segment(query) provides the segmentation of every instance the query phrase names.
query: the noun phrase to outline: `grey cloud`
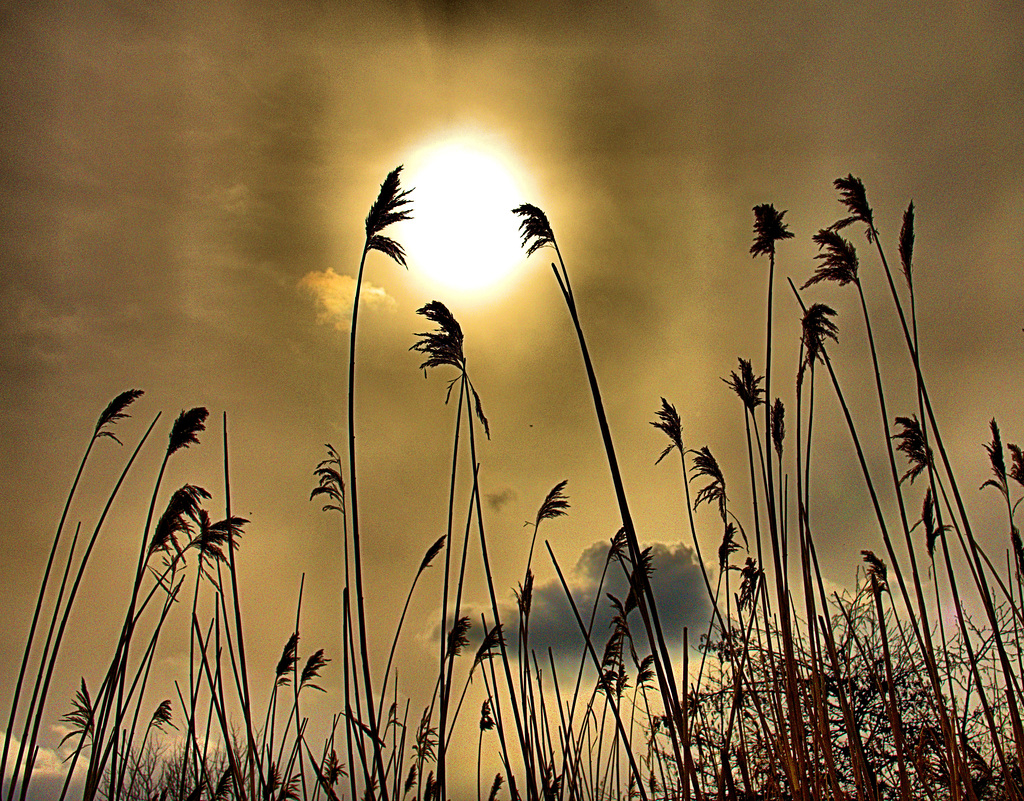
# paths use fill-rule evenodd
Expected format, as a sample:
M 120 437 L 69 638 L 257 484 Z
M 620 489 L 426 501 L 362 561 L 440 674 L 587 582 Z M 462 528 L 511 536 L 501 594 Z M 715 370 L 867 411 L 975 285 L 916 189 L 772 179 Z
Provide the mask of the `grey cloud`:
M 691 548 L 683 544 L 658 544 L 652 550 L 654 573 L 652 581 L 661 622 L 670 650 L 682 641 L 683 626 L 695 633 L 707 624 L 710 614 L 710 604 L 704 589 L 699 566 Z M 621 600 L 627 596 L 627 585 L 623 571 L 617 562 L 609 565 L 603 586 L 600 579 L 607 563 L 608 542 L 596 542 L 584 551 L 568 579 L 574 600 L 585 622 L 589 621 L 596 599 L 598 606 L 593 629 L 595 646 L 602 646 L 607 637 L 613 613 L 607 598 L 608 592 Z M 530 621 L 530 647 L 543 654 L 549 646 L 559 657 L 581 653 L 585 643 L 560 583 L 555 579 L 534 587 Z M 637 613 L 630 620 L 638 649 L 646 651 L 646 639 Z M 694 633 L 689 640 L 694 643 L 698 638 Z
M 488 505 L 494 512 L 500 512 L 506 505 L 515 500 L 516 496 L 515 491 L 507 487 L 499 492 L 487 493 L 485 496 Z

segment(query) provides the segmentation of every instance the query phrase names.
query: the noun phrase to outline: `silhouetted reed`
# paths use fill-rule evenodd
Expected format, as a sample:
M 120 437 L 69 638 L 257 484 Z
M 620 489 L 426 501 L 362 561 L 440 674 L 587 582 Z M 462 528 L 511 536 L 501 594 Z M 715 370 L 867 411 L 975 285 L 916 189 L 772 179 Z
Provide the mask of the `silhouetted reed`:
M 374 250 L 405 266 L 403 246 L 383 232 L 410 215 L 398 168 L 387 176 L 366 218 L 350 331 L 347 466 L 333 446 L 315 468 L 311 497 L 341 521 L 341 655 L 301 651 L 302 577 L 294 621 L 277 663 L 249 668 L 235 555 L 247 521 L 232 514 L 226 417 L 224 421 L 224 517 L 210 513 L 214 493 L 190 482 L 171 493 L 158 516 L 162 480 L 170 457 L 199 443 L 208 415 L 203 406 L 182 412 L 172 426 L 142 529 L 138 560 L 125 588 L 127 608 L 104 676 L 82 677 L 61 721 L 67 730 L 57 749 L 68 756 L 63 798 L 77 776 L 87 799 L 416 799 L 468 798 L 474 772 L 477 798 L 578 801 L 605 799 L 900 799 L 1024 800 L 1024 740 L 1019 709 L 1024 669 L 1024 550 L 1017 518 L 1024 496 L 1024 449 L 1005 440 L 994 418 L 978 451 L 989 473 L 977 491 L 997 504 L 1006 562 L 980 545 L 928 392 L 919 354 L 913 259 L 915 207 L 905 209 L 898 244 L 903 289 L 894 283 L 864 185 L 851 174 L 834 182 L 845 216 L 814 234 L 815 268 L 799 290 L 790 278 L 800 338 L 782 348 L 773 341 L 776 245 L 793 236 L 772 204 L 754 207 L 752 256 L 768 256 L 765 375 L 745 358 L 723 379 L 743 416 L 747 468 L 734 474 L 718 442 L 687 449 L 678 409 L 663 398 L 652 423 L 668 440 L 654 463 L 679 452 L 686 522 L 711 614 L 699 637 L 667 630 L 658 607 L 659 564 L 634 522 L 576 296 L 549 219 L 536 205 L 515 208 L 527 257 L 553 249 L 552 270 L 575 330 L 619 513 L 589 609 L 582 609 L 548 540 L 544 544 L 582 643 L 575 665 L 538 646 L 535 553 L 541 526 L 572 526 L 566 479 L 552 486 L 521 540 L 526 567 L 515 587 L 500 587 L 490 562 L 482 500 L 486 475 L 475 432 L 491 430 L 467 367 L 464 331 L 449 308 L 435 299 L 418 310 L 434 328 L 414 335 L 422 371 L 451 370 L 444 401 L 456 400 L 445 532 L 423 547 L 381 671 L 373 674 L 366 606 L 356 485 L 355 354 L 359 293 L 367 254 Z M 45 566 L 14 690 L 2 758 L 8 801 L 28 795 L 57 658 L 88 563 L 112 503 L 160 416 L 146 429 L 116 480 L 92 533 L 62 541 L 70 506 L 94 444 L 114 432 L 142 391 L 129 389 L 101 412 L 71 488 Z M 833 397 L 866 493 L 872 532 L 840 531 L 841 517 L 815 497 L 816 478 L 844 455 L 822 454 L 821 396 Z M 436 675 L 429 698 L 406 698 L 395 665 L 413 595 L 430 567 L 443 561 L 437 616 Z M 842 233 L 860 226 L 879 258 L 910 360 L 909 376 L 879 359 L 866 291 L 878 270 Z M 847 399 L 837 371 L 840 318 L 864 326 L 871 376 L 843 374 L 843 383 L 873 384 L 869 426 Z M 162 640 L 179 619 L 189 639 L 187 676 L 175 683 L 176 700 L 148 697 Z M 339 708 L 322 743 L 312 741 L 307 699 L 330 669 L 341 671 Z M 825 528 L 848 548 L 855 585 L 845 594 L 829 590 L 817 554 Z M 856 287 L 859 321 L 803 294 L 827 283 Z M 488 612 L 472 618 L 470 549 L 479 543 Z M 902 380 L 914 389 L 916 409 L 891 416 L 892 383 Z M 788 359 L 792 386 L 777 381 L 779 358 Z M 600 605 L 612 614 L 607 630 L 596 624 Z M 626 582 L 621 592 L 608 582 L 617 570 Z M 500 768 L 491 781 L 483 770 L 493 759 Z M 266 710 L 252 713 L 259 686 Z M 717 543 L 705 561 L 701 541 Z

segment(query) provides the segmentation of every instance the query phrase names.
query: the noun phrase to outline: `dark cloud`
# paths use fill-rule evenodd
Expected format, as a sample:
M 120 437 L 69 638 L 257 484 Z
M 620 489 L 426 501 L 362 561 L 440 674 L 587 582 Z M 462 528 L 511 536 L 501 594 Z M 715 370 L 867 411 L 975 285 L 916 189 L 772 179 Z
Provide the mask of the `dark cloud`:
M 516 499 L 516 492 L 511 488 L 507 487 L 502 490 L 497 492 L 487 493 L 485 496 L 488 506 L 495 512 L 499 512 L 508 504 Z
M 671 653 L 681 647 L 683 627 L 688 627 L 693 633 L 706 626 L 710 613 L 710 606 L 694 551 L 688 545 L 656 543 L 652 548 L 653 577 L 652 582 L 662 626 Z M 609 633 L 613 612 L 607 597 L 608 593 L 623 601 L 627 594 L 627 578 L 618 562 L 607 565 L 608 542 L 596 542 L 584 551 L 568 578 L 575 603 L 585 623 L 589 621 L 596 601 L 597 610 L 593 626 L 593 641 L 599 653 Z M 530 645 L 540 654 L 550 647 L 559 657 L 581 654 L 584 641 L 558 578 L 534 587 L 530 621 Z M 630 623 L 640 656 L 648 651 L 639 612 L 631 614 Z M 695 642 L 698 636 L 691 634 L 690 641 Z

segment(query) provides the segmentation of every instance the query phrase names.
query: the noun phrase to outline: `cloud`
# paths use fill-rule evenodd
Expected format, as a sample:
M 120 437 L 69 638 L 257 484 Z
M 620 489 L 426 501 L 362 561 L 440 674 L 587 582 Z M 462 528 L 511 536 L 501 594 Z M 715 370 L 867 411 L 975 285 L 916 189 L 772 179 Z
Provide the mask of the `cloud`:
M 337 274 L 331 267 L 323 271 L 312 271 L 305 274 L 299 281 L 299 287 L 313 295 L 318 307 L 318 323 L 332 323 L 338 331 L 349 331 L 356 280 L 350 276 Z M 382 288 L 364 281 L 361 290 L 361 301 L 369 306 L 393 310 L 397 302 Z
M 658 544 L 652 547 L 653 573 L 652 582 L 663 632 L 670 650 L 675 652 L 681 646 L 683 626 L 690 628 L 690 643 L 699 641 L 698 632 L 706 627 L 711 611 L 697 560 L 692 549 L 684 544 Z M 597 541 L 584 551 L 567 580 L 579 613 L 588 623 L 597 598 L 598 606 L 593 629 L 593 640 L 599 655 L 609 632 L 613 612 L 607 600 L 608 592 L 623 601 L 628 593 L 625 575 L 617 562 L 609 564 L 603 585 L 600 578 L 605 569 L 609 543 Z M 582 653 L 584 642 L 560 582 L 554 580 L 534 587 L 530 623 L 530 646 L 542 654 L 549 646 L 559 657 Z M 647 647 L 639 613 L 634 612 L 629 619 L 641 656 Z M 509 614 L 508 621 L 515 621 L 517 616 Z
M 38 801 L 59 797 L 66 778 L 68 764 L 65 760 L 69 757 L 72 750 L 70 742 L 58 751 L 49 747 L 39 746 L 35 758 L 27 798 L 31 801 Z M 11 737 L 11 758 L 7 766 L 7 770 L 0 783 L 0 787 L 5 795 L 9 788 L 20 743 L 19 738 Z M 83 778 L 80 774 L 71 779 L 69 797 L 81 796 Z M 51 732 L 61 735 L 66 734 L 68 730 L 65 726 L 59 724 L 50 726 Z M 17 788 L 21 787 L 25 777 L 20 774 Z M 4 734 L 0 732 L 0 743 L 4 742 Z
M 510 488 L 505 488 L 499 492 L 487 493 L 485 497 L 487 504 L 493 511 L 498 512 L 502 510 L 505 506 L 516 498 L 516 494 L 514 490 Z

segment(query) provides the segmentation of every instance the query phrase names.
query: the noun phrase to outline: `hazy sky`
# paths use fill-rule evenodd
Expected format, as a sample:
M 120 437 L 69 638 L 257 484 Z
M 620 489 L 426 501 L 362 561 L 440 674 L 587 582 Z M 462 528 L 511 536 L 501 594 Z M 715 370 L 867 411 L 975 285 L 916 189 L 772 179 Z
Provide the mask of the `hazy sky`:
M 995 415 L 1010 442 L 1024 440 L 1019 401 L 1024 350 L 1024 13 L 1018 3 L 802 3 L 272 2 L 217 0 L 205 4 L 92 2 L 16 4 L 0 14 L 0 270 L 0 442 L 0 581 L 5 590 L 0 696 L 6 705 L 37 584 L 63 500 L 99 412 L 116 393 L 135 386 L 147 392 L 117 429 L 126 447 L 103 441 L 71 518 L 89 529 L 126 456 L 157 411 L 164 415 L 104 528 L 52 696 L 53 720 L 66 710 L 80 674 L 98 685 L 124 605 L 148 500 L 170 424 L 181 409 L 204 404 L 212 413 L 202 444 L 175 456 L 159 503 L 186 480 L 211 490 L 211 510 L 222 513 L 221 414 L 229 415 L 233 511 L 250 519 L 240 556 L 256 668 L 269 675 L 293 622 L 303 572 L 303 654 L 321 646 L 338 656 L 339 525 L 307 499 L 326 442 L 344 447 L 347 334 L 324 300 L 323 275 L 354 276 L 363 239 L 362 221 L 386 173 L 428 143 L 468 133 L 509 153 L 533 202 L 547 211 L 570 270 L 643 542 L 659 543 L 660 573 L 678 589 L 675 621 L 700 626 L 706 619 L 685 520 L 677 459 L 653 464 L 665 443 L 651 422 L 663 395 L 679 408 L 688 447 L 709 446 L 722 462 L 737 509 L 748 514 L 742 407 L 721 381 L 743 356 L 763 373 L 766 262 L 750 258 L 754 204 L 774 203 L 797 238 L 779 245 L 774 393 L 792 400 L 799 314 L 784 277 L 802 284 L 814 269 L 812 235 L 842 215 L 831 181 L 850 172 L 864 180 L 891 261 L 903 210 L 911 199 L 917 207 L 916 275 L 924 367 L 964 485 L 984 516 L 987 422 Z M 453 419 L 440 370 L 424 379 L 410 346 L 429 325 L 414 311 L 432 298 L 446 303 L 464 327 L 470 369 L 493 431 L 479 453 L 492 558 L 508 604 L 524 567 L 530 530 L 523 528 L 553 484 L 569 478 L 570 514 L 541 528 L 583 594 L 599 552 L 619 526 L 590 396 L 567 313 L 542 251 L 494 291 L 456 292 L 371 253 L 365 278 L 379 291 L 360 319 L 357 411 L 368 597 L 383 649 L 419 559 L 444 528 Z M 860 548 L 881 548 L 846 434 L 826 389 L 820 391 L 815 494 L 823 568 L 834 583 L 852 585 Z M 862 425 L 875 431 L 862 329 L 851 289 L 820 285 L 807 294 L 839 309 L 840 343 L 832 352 Z M 846 232 L 856 244 L 891 383 L 893 415 L 913 412 L 907 370 L 877 259 L 856 226 Z M 426 655 L 438 597 L 437 571 L 425 580 L 406 634 L 405 666 Z M 546 551 L 535 556 L 540 607 L 556 598 Z M 697 516 L 705 553 L 714 556 L 721 534 L 713 510 Z M 169 674 L 184 667 L 183 655 L 170 646 L 162 661 Z M 998 530 L 984 542 L 1002 553 Z M 471 600 L 485 600 L 474 578 Z

